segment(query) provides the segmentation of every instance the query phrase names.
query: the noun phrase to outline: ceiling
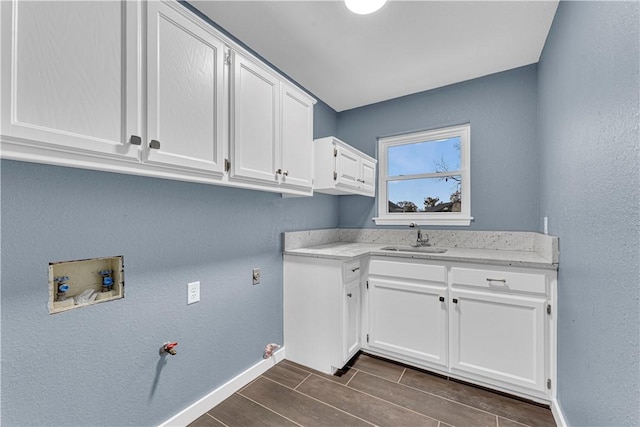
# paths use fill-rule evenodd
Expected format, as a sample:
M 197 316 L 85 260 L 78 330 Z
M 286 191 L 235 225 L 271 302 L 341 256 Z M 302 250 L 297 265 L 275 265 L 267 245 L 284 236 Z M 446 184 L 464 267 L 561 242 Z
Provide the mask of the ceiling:
M 347 10 L 343 2 L 334 0 L 314 1 L 245 1 L 189 0 L 191 4 L 226 30 L 338 112 L 538 62 L 557 7 L 558 1 L 415 1 L 391 0 L 380 10 L 370 15 L 356 15 Z

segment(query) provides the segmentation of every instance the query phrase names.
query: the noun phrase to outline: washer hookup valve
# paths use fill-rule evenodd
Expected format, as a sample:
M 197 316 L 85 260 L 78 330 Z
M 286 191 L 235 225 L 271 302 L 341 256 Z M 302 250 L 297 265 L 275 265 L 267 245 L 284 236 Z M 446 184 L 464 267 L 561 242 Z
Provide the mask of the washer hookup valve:
M 69 285 L 66 282 L 70 281 L 68 276 L 59 276 L 61 277 L 56 277 L 54 278 L 54 282 L 56 282 L 57 286 L 57 292 L 56 297 L 58 301 L 62 301 L 66 299 L 66 293 L 69 289 Z
M 175 348 L 178 344 L 178 342 L 166 342 L 160 349 L 160 354 L 168 353 L 172 355 L 176 355 L 177 353 L 175 349 Z
M 112 270 L 101 270 L 103 271 L 99 271 L 99 273 L 102 277 L 102 292 L 107 292 L 111 290 L 113 286 L 113 279 L 111 276 L 113 272 Z

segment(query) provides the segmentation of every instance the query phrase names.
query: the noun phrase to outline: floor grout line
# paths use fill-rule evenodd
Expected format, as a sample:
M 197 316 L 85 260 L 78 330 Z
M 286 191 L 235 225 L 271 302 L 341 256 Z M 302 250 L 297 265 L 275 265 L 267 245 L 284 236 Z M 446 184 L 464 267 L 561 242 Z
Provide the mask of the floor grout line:
M 354 373 L 351 377 L 351 378 L 343 385 L 348 386 L 355 376 L 357 375 L 358 371 L 357 369 L 353 368 L 350 369 L 354 369 Z
M 472 406 L 468 404 L 464 403 L 445 397 L 441 395 L 426 391 L 404 384 L 399 384 L 399 385 L 434 397 L 442 399 L 446 401 L 458 404 L 490 415 L 497 415 L 497 414 Z M 374 374 L 371 374 L 365 371 L 361 371 L 367 374 L 382 379 L 391 383 L 395 383 L 387 379 Z
M 294 390 L 298 390 L 296 389 L 305 382 L 312 374 L 310 373 L 297 385 L 296 386 L 296 387 L 292 389 Z
M 362 421 L 375 427 L 375 424 L 371 422 L 361 418 L 344 410 L 330 404 L 314 397 L 306 394 L 294 389 L 288 388 L 301 395 L 311 399 L 346 414 Z M 279 385 L 282 385 L 276 381 L 270 379 L 265 377 L 265 379 L 269 380 Z M 321 377 L 318 377 L 328 381 L 332 381 Z M 309 374 L 312 375 L 314 374 Z M 335 383 L 338 384 L 340 383 Z
M 378 396 L 373 395 L 361 390 L 351 387 L 346 384 L 344 385 L 336 382 L 336 384 L 340 385 L 356 392 L 364 394 L 377 400 L 379 400 L 413 413 L 420 416 L 436 421 L 440 422 L 441 421 L 428 415 L 423 414 L 416 411 L 412 409 L 398 404 L 394 402 L 389 401 Z M 326 380 L 326 378 L 318 377 L 321 378 Z M 326 381 L 331 381 L 330 379 Z M 354 376 L 355 378 L 355 373 Z
M 292 420 L 284 415 L 279 413 L 276 411 L 248 397 L 238 392 L 237 394 L 242 397 L 260 406 L 277 415 L 301 427 L 305 427 L 303 425 L 293 420 Z
M 228 425 L 215 417 L 207 412 L 208 413 L 204 413 L 207 415 L 212 418 L 216 421 L 223 425 L 223 426 L 228 427 L 229 427 Z
M 403 377 L 407 369 L 406 367 L 405 367 L 402 372 L 397 382 L 399 384 L 401 384 L 401 380 Z
M 303 426 L 299 423 L 294 421 L 288 417 L 242 394 L 247 388 L 261 378 L 284 387 L 308 398 L 367 423 L 371 425 L 376 425 L 372 421 L 368 421 L 345 410 L 319 399 L 298 390 L 312 375 L 323 380 L 342 386 L 354 391 L 402 409 L 420 416 L 437 422 L 437 427 L 445 427 L 449 426 L 447 423 L 399 404 L 384 399 L 353 387 L 351 384 L 355 377 L 360 373 L 369 375 L 391 383 L 395 383 L 408 389 L 468 408 L 478 411 L 478 412 L 495 416 L 495 427 L 501 427 L 500 419 L 516 423 L 520 426 L 525 427 L 530 427 L 529 425 L 512 419 L 508 416 L 503 416 L 441 395 L 401 383 L 401 381 L 407 373 L 410 367 L 404 367 L 397 381 L 392 380 L 370 372 L 357 368 L 352 365 L 348 369 L 353 371 L 353 375 L 344 383 L 335 381 L 321 373 L 317 372 L 302 365 L 298 366 L 284 359 L 287 368 L 292 369 L 298 372 L 307 374 L 305 378 L 293 388 L 274 379 L 261 375 L 250 382 L 239 390 L 236 394 L 273 413 L 299 426 Z M 218 422 L 228 427 L 226 424 L 207 412 L 205 413 Z

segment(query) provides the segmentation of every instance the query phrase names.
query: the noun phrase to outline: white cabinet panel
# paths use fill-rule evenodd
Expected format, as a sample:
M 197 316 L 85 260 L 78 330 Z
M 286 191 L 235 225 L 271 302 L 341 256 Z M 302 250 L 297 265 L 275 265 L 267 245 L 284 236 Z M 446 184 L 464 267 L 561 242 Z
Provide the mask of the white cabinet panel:
M 41 155 L 36 158 L 44 163 L 58 163 L 55 152 L 91 153 L 133 160 L 138 158 L 138 147 L 127 144 L 131 134 L 139 134 L 140 97 L 139 93 L 140 67 L 138 42 L 139 4 L 134 2 L 103 1 L 99 2 L 53 2 L 16 1 L 2 3 L 2 113 L 3 157 L 34 161 L 22 152 L 21 146 L 44 147 L 52 151 L 51 156 Z
M 369 277 L 369 347 L 391 352 L 396 354 L 443 367 L 447 367 L 447 335 L 446 286 L 432 286 L 404 281 L 400 279 Z
M 494 380 L 542 392 L 545 390 L 545 356 L 546 352 L 545 337 L 545 315 L 546 299 L 538 297 L 529 297 L 470 291 L 455 290 L 451 292 L 451 372 L 459 371 L 483 376 L 490 382 Z
M 307 189 L 312 189 L 313 171 L 313 101 L 299 90 L 288 84 L 282 82 L 282 150 L 281 163 L 282 175 L 281 182 L 283 186 Z
M 339 186 L 358 189 L 361 170 L 360 172 L 360 157 L 354 153 L 339 146 L 337 147 L 336 164 L 336 169 L 337 175 L 336 182 L 336 186 Z
M 361 170 L 360 174 L 361 180 L 361 188 L 365 193 L 375 195 L 375 191 L 376 185 L 375 186 L 376 174 L 376 163 L 372 162 L 365 158 L 361 158 Z
M 224 90 L 224 44 L 208 30 L 186 16 L 181 5 L 156 1 L 148 3 L 148 127 L 147 142 L 154 140 L 159 141 L 160 147 L 155 149 L 146 147 L 147 153 L 146 162 L 220 175 L 224 173 L 223 154 L 223 110 L 225 106 Z
M 359 277 L 345 285 L 344 320 L 344 331 L 343 360 L 346 362 L 357 353 L 361 346 L 360 340 L 361 330 L 361 294 Z
M 280 107 L 280 83 L 277 77 L 249 59 L 232 50 L 232 58 L 231 109 L 232 113 L 231 138 L 231 174 L 230 179 L 255 181 L 265 185 L 269 184 L 278 185 L 279 174 L 277 165 L 280 154 L 280 127 L 278 118 Z

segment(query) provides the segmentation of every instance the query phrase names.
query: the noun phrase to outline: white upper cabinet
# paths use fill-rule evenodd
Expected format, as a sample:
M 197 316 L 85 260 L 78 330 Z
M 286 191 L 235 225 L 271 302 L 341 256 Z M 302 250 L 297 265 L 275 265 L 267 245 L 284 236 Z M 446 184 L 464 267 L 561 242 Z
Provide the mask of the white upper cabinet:
M 147 135 L 145 139 L 144 161 L 153 164 L 220 176 L 224 175 L 224 139 L 223 128 L 225 103 L 224 88 L 224 66 L 225 45 L 206 24 L 195 18 L 182 6 L 173 2 L 148 2 L 147 28 Z
M 78 155 L 98 155 L 104 158 L 116 158 L 120 161 L 138 161 L 138 147 L 129 143 L 131 135 L 140 135 L 140 72 L 138 33 L 140 14 L 140 4 L 135 2 L 90 2 L 74 1 L 64 2 L 2 1 L 2 35 L 1 58 L 2 82 L 2 158 L 79 166 Z
M 237 52 L 232 50 L 231 55 L 231 153 L 231 168 L 230 179 L 274 185 L 278 185 L 278 159 L 280 155 L 280 124 L 279 120 L 280 100 L 280 81 L 277 76 L 262 66 Z
M 9 159 L 238 187 L 300 195 L 313 195 L 313 99 L 179 3 L 171 0 L 153 1 L 21 1 L 0 1 L 1 41 L 1 157 Z
M 232 50 L 231 55 L 231 81 L 230 88 L 231 110 L 230 142 L 231 152 L 231 162 L 230 181 L 238 181 L 280 188 L 285 192 L 297 189 L 307 193 L 311 193 L 313 110 L 313 100 L 303 93 L 285 82 L 265 66 L 250 58 Z
M 314 140 L 314 191 L 336 195 L 357 194 L 375 198 L 375 188 L 376 160 L 334 137 L 326 137 Z
M 314 101 L 300 90 L 283 81 L 282 86 L 282 139 L 281 162 L 282 173 L 281 186 L 303 189 L 311 189 L 313 185 L 313 111 Z

